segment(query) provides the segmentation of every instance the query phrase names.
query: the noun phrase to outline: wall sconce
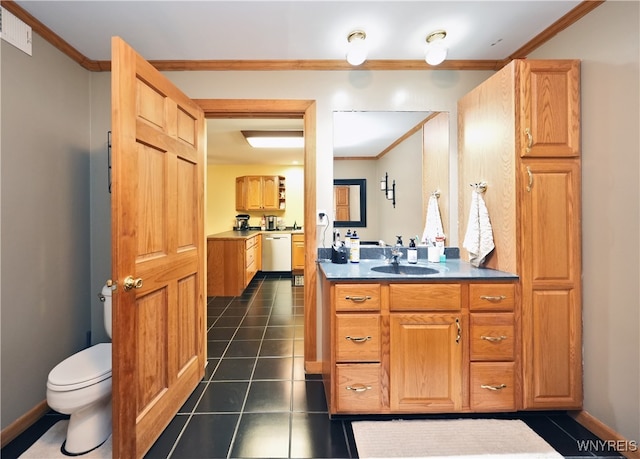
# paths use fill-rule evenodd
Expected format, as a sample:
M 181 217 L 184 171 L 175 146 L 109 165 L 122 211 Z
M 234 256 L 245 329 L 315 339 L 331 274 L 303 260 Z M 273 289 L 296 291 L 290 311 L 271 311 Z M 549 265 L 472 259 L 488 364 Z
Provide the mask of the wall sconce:
M 348 49 L 346 55 L 346 59 L 349 64 L 356 66 L 361 64 L 367 59 L 367 46 L 365 42 L 366 36 L 366 32 L 359 30 L 357 30 L 350 33 L 347 38 L 348 42 Z
M 391 188 L 388 187 L 388 173 L 385 173 L 385 176 L 381 178 L 380 185 L 380 190 L 384 192 L 386 200 L 391 200 L 394 208 L 396 204 L 395 193 L 396 183 L 395 185 L 395 180 L 393 180 Z
M 447 34 L 445 30 L 438 30 L 429 34 L 426 38 L 427 46 L 425 52 L 425 61 L 430 65 L 435 66 L 441 64 L 446 59 L 448 50 L 443 41 Z

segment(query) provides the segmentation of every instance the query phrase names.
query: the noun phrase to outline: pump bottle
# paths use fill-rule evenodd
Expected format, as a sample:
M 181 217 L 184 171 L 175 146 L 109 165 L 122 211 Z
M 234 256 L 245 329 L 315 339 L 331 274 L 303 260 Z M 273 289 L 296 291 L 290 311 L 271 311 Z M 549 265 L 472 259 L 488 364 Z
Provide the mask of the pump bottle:
M 408 263 L 412 264 L 416 264 L 417 262 L 417 249 L 414 238 L 410 238 L 410 241 L 409 246 L 407 252 L 407 257 Z

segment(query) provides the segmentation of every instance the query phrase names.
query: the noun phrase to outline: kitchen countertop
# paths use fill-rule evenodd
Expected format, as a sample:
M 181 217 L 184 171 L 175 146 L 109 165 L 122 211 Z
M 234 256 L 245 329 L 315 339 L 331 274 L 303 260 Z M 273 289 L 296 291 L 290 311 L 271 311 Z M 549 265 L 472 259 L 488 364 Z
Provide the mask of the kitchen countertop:
M 421 260 L 416 264 L 410 265 L 405 261 L 400 263 L 401 266 L 419 266 L 437 269 L 437 274 L 393 274 L 376 272 L 371 270 L 372 267 L 387 265 L 383 259 L 364 259 L 357 263 L 335 264 L 330 261 L 319 261 L 319 266 L 325 278 L 331 281 L 389 281 L 434 281 L 438 282 L 451 281 L 465 281 L 492 280 L 515 281 L 519 277 L 512 273 L 486 268 L 475 268 L 470 263 L 457 259 L 449 259 L 444 263 L 434 263 Z
M 304 234 L 304 231 L 301 229 L 294 230 L 290 229 L 270 231 L 264 230 L 254 230 L 250 229 L 248 230 L 239 231 L 237 230 L 232 230 L 214 234 L 206 236 L 208 240 L 236 240 L 247 239 L 256 235 L 261 234 Z

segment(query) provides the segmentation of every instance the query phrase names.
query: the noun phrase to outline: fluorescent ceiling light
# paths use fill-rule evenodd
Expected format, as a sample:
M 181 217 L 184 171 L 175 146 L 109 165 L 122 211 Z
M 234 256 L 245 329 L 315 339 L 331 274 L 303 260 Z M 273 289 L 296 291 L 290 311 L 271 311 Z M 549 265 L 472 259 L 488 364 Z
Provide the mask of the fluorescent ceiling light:
M 303 148 L 304 144 L 303 131 L 241 131 L 248 143 L 255 148 Z

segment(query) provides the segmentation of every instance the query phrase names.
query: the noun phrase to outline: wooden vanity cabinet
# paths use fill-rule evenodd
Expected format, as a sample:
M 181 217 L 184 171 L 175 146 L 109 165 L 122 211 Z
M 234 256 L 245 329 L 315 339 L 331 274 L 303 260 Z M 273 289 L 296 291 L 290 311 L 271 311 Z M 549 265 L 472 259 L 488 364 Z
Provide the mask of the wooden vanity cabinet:
M 516 372 L 519 367 L 519 324 L 515 317 L 518 312 L 516 283 L 350 283 L 332 282 L 322 279 L 323 314 L 323 377 L 330 414 L 363 414 L 483 411 L 513 411 L 519 407 L 517 401 L 521 395 Z
M 514 60 L 458 101 L 458 140 L 460 211 L 459 239 L 464 239 L 471 197 L 468 184 L 484 181 L 488 184 L 483 196 L 491 219 L 495 248 L 485 262 L 488 267 L 518 274 L 521 281 L 522 366 L 515 377 L 522 381 L 523 409 L 580 409 L 582 405 L 581 279 L 580 99 L 580 62 L 575 60 Z M 469 255 L 461 247 L 461 259 Z M 477 136 L 490 129 L 491 135 Z

